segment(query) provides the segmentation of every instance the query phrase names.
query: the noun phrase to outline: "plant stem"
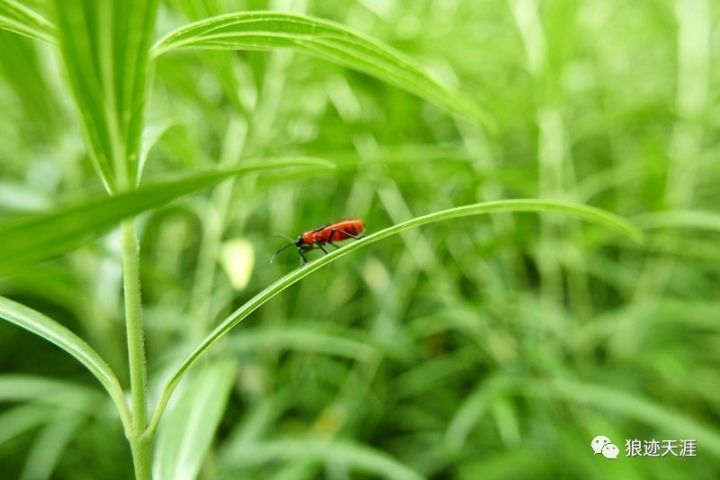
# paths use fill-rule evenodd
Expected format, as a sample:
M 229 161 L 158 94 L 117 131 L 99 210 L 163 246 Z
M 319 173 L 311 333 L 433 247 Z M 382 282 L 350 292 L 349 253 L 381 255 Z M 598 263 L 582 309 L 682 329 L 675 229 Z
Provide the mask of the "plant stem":
M 136 480 L 151 480 L 151 453 L 152 441 L 141 439 L 139 435 L 134 439 L 130 439 L 131 451 L 133 459 L 135 475 Z
M 143 326 L 141 312 L 140 283 L 139 272 L 139 252 L 133 219 L 123 222 L 122 229 L 123 240 L 122 245 L 122 256 L 124 291 L 129 368 L 131 387 L 132 423 L 132 430 L 128 436 L 131 446 L 136 478 L 138 480 L 149 480 L 151 471 L 151 442 L 140 438 L 145 429 L 147 418 L 146 392 L 147 388 Z

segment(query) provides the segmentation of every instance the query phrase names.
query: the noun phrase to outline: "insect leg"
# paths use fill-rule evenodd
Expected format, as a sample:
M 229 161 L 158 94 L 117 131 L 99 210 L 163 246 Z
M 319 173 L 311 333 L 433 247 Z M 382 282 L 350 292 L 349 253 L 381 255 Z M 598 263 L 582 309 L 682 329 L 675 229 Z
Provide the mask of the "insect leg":
M 327 250 L 324 247 L 321 243 L 317 242 L 315 242 L 315 245 L 319 248 L 325 253 L 323 254 L 328 254 Z
M 365 237 L 366 236 L 361 234 L 359 235 L 354 235 L 348 232 L 343 232 L 345 235 L 353 239 L 357 240 L 361 239 Z
M 304 254 L 304 252 L 308 250 L 307 248 L 303 248 L 302 246 L 298 246 L 297 249 L 298 252 L 301 258 L 301 266 L 304 266 L 308 261 Z
M 327 244 L 335 248 L 335 249 L 339 249 L 340 247 L 333 243 L 332 241 L 336 231 L 335 229 L 332 229 L 328 237 L 328 239 Z

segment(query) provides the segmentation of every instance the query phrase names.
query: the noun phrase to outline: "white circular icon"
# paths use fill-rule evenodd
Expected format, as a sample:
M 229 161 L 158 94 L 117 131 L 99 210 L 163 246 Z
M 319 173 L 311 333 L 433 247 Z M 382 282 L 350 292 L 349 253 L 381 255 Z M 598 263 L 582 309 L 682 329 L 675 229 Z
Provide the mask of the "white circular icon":
M 604 457 L 608 459 L 617 459 L 619 452 L 619 448 L 615 445 L 611 443 L 609 443 L 602 447 L 602 448 L 601 452 Z
M 592 441 L 591 446 L 595 454 L 600 454 L 604 446 L 611 444 L 611 442 L 609 438 L 605 436 L 600 435 L 595 437 Z

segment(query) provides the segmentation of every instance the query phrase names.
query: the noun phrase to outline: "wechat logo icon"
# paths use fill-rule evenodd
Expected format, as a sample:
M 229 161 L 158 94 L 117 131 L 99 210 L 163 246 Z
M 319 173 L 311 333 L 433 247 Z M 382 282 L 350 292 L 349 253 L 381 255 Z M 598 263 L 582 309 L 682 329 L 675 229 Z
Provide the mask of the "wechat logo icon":
M 607 459 L 617 459 L 619 452 L 619 448 L 614 444 L 613 444 L 609 438 L 605 436 L 599 435 L 594 438 L 591 443 L 591 447 L 595 455 L 601 454 Z

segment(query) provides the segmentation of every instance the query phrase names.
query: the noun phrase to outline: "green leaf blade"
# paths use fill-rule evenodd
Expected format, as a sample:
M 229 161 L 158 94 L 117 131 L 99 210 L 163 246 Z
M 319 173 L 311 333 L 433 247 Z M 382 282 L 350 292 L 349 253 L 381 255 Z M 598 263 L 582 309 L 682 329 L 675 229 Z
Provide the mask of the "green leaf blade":
M 720 214 L 712 211 L 694 210 L 675 210 L 666 212 L 650 213 L 635 217 L 634 221 L 640 225 L 645 229 L 667 229 L 720 231 Z
M 289 167 L 331 167 L 330 162 L 309 158 L 295 158 L 288 160 L 253 162 L 247 162 L 242 166 L 230 169 L 196 173 L 148 185 L 136 190 L 115 196 L 93 199 L 50 212 L 29 216 L 0 225 L 0 274 L 11 272 L 23 265 L 59 254 L 77 247 L 109 230 L 121 221 L 190 193 L 212 186 L 225 179 L 239 175 L 266 170 Z
M 74 412 L 57 412 L 53 420 L 44 427 L 35 440 L 31 449 L 26 459 L 24 468 L 19 480 L 50 480 L 54 471 L 62 455 L 85 420 L 84 416 Z
M 190 379 L 177 402 L 161 426 L 157 441 L 153 463 L 153 478 L 160 480 L 192 479 L 196 478 L 205 455 L 210 447 L 230 395 L 235 378 L 236 370 L 235 362 L 230 360 L 221 360 L 200 371 Z
M 108 191 L 114 192 L 135 186 L 139 170 L 140 146 L 148 72 L 149 53 L 158 1 L 154 0 L 108 0 L 101 2 L 82 0 L 55 0 L 53 9 L 57 25 L 60 52 L 94 166 Z
M 17 374 L 5 374 L 0 376 L 0 402 L 28 402 L 45 403 L 55 406 L 66 406 L 80 403 L 86 398 L 100 395 L 99 391 L 80 384 L 40 376 Z
M 343 440 L 329 441 L 307 438 L 299 440 L 280 440 L 244 445 L 242 450 L 234 454 L 233 463 L 240 466 L 260 464 L 275 460 L 303 460 L 315 462 L 334 463 L 339 463 L 349 466 L 358 471 L 370 472 L 379 477 L 397 480 L 417 480 L 424 478 L 416 472 L 385 453 L 357 443 Z
M 228 350 L 241 354 L 258 350 L 279 349 L 297 350 L 304 352 L 345 357 L 366 362 L 378 355 L 380 350 L 370 344 L 359 341 L 346 335 L 322 332 L 312 328 L 284 327 L 282 328 L 268 328 L 242 331 L 242 335 L 233 336 L 228 343 Z
M 3 411 L 0 415 L 0 446 L 19 435 L 45 424 L 52 418 L 53 411 L 46 406 L 31 404 L 25 404 Z
M 638 420 L 659 430 L 666 431 L 673 435 L 696 439 L 706 452 L 720 459 L 720 431 L 713 425 L 697 420 L 680 410 L 668 406 L 644 395 L 635 392 L 622 390 L 609 386 L 588 383 L 564 379 L 557 379 L 549 382 L 543 381 L 529 381 L 524 383 L 524 388 L 532 394 L 557 396 L 595 407 L 619 413 Z
M 56 28 L 52 23 L 40 14 L 25 6 L 13 0 L 0 0 L 0 29 L 9 31 L 32 39 L 50 43 L 55 42 Z
M 75 358 L 95 376 L 107 391 L 114 402 L 123 423 L 127 428 L 129 415 L 122 388 L 115 374 L 102 357 L 83 340 L 64 326 L 44 315 L 23 305 L 4 297 L 0 297 L 0 317 L 54 344 Z
M 290 48 L 365 73 L 423 98 L 447 110 L 461 115 L 479 124 L 491 127 L 493 123 L 474 103 L 436 81 L 402 53 L 385 44 L 355 32 L 342 25 L 318 18 L 273 12 L 226 14 L 196 22 L 172 32 L 157 42 L 153 48 L 153 55 L 157 57 L 174 50 L 194 48 L 217 49 L 238 49 L 266 51 L 278 48 Z

